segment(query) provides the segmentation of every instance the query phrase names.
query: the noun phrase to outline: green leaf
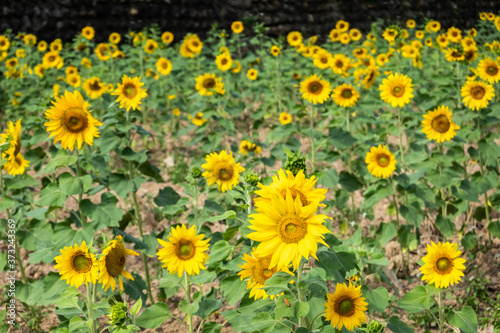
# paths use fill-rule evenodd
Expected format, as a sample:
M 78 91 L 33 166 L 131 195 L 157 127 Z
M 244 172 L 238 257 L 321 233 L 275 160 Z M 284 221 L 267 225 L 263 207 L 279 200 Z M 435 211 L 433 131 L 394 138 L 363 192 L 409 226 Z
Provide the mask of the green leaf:
M 394 316 L 389 319 L 387 326 L 392 332 L 397 333 L 414 333 L 416 332 L 405 323 L 402 320 L 395 316 Z
M 163 207 L 169 205 L 175 205 L 178 201 L 180 198 L 180 196 L 172 187 L 168 186 L 160 190 L 158 195 L 154 200 L 155 204 L 161 207 Z
M 324 251 L 318 252 L 318 266 L 322 268 L 326 271 L 328 277 L 334 278 L 338 282 L 344 282 L 346 272 L 358 267 L 357 266 L 356 256 L 354 254 L 346 252 L 336 252 L 333 250 Z
M 101 195 L 101 202 L 97 204 L 92 203 L 89 199 L 85 199 L 80 202 L 80 208 L 82 213 L 90 217 L 93 221 L 102 223 L 105 225 L 110 227 L 115 226 L 119 226 L 119 221 L 121 220 L 123 213 L 122 209 L 117 207 L 118 200 L 112 193 L 106 192 Z
M 447 315 L 448 322 L 452 325 L 460 329 L 461 332 L 466 333 L 477 333 L 477 327 L 478 323 L 476 314 L 473 309 L 469 306 L 465 306 L 459 311 L 451 310 Z
M 50 184 L 40 192 L 40 198 L 34 203 L 40 206 L 62 207 L 66 201 L 67 195 L 59 189 L 56 184 Z
M 89 174 L 81 177 L 75 177 L 71 174 L 67 172 L 64 173 L 59 176 L 59 187 L 61 191 L 67 195 L 73 195 L 85 192 L 85 191 L 91 187 L 92 183 L 92 178 Z
M 111 189 L 116 192 L 116 194 L 122 198 L 126 198 L 129 192 L 132 192 L 136 190 L 135 187 L 134 182 L 126 177 L 125 175 L 116 173 L 112 173 L 109 178 L 108 183 Z
M 488 232 L 492 235 L 498 238 L 500 238 L 500 221 L 492 221 L 494 222 L 490 222 L 490 224 L 488 227 Z
M 178 305 L 180 310 L 188 314 L 193 314 L 198 311 L 200 303 L 198 302 L 189 303 L 187 300 L 181 300 Z
M 233 250 L 234 246 L 230 245 L 227 241 L 223 240 L 220 240 L 213 245 L 210 251 L 210 256 L 206 263 L 210 264 L 216 262 L 220 262 L 226 259 Z
M 197 312 L 194 314 L 196 315 L 202 318 L 202 319 L 207 317 L 213 313 L 214 312 L 220 309 L 222 305 L 222 299 L 215 300 L 211 299 L 205 300 L 207 299 L 203 299 L 199 304 L 199 308 Z
M 271 276 L 272 277 L 266 280 L 266 284 L 270 286 L 279 285 L 287 285 L 290 281 L 294 279 L 294 276 L 288 273 L 284 272 L 277 272 Z
M 420 206 L 418 202 L 414 200 L 410 205 L 406 206 L 407 205 L 401 205 L 400 210 L 401 215 L 410 223 L 418 227 L 421 223 L 423 221 L 424 215 Z
M 389 294 L 386 288 L 381 286 L 373 290 L 370 290 L 367 285 L 363 285 L 361 289 L 362 294 L 366 299 L 369 304 L 369 309 L 373 309 L 382 314 L 387 307 L 389 303 Z
M 246 287 L 246 282 L 240 280 L 239 276 L 234 275 L 224 278 L 221 282 L 220 289 L 226 300 L 229 305 L 234 306 L 245 294 L 247 290 Z
M 124 159 L 130 161 L 134 161 L 139 163 L 139 164 L 144 162 L 148 159 L 144 151 L 137 152 L 133 151 L 130 147 L 126 147 L 120 152 L 118 152 L 118 155 Z
M 295 303 L 295 316 L 298 317 L 306 317 L 310 310 L 310 307 L 308 303 L 299 301 Z
M 144 328 L 155 329 L 159 327 L 160 325 L 171 317 L 169 313 L 168 305 L 162 302 L 158 302 L 148 308 L 137 318 L 136 323 L 139 326 Z
M 26 173 L 21 176 L 16 177 L 11 179 L 5 179 L 4 184 L 5 187 L 12 190 L 17 189 L 22 189 L 30 187 L 38 186 L 39 182 L 30 176 Z
M 362 182 L 353 174 L 346 171 L 341 171 L 340 175 L 339 180 L 340 185 L 347 191 L 349 192 L 353 192 L 362 188 L 363 186 Z
M 227 219 L 232 219 L 236 218 L 236 214 L 233 210 L 229 210 L 224 213 L 224 214 L 211 217 L 206 220 L 209 222 L 216 222 L 221 221 Z
M 411 291 L 404 295 L 402 299 L 396 303 L 410 314 L 419 312 L 430 309 L 435 302 L 433 298 L 428 294 L 426 288 L 423 286 L 417 286 Z
M 389 185 L 385 184 L 378 184 L 380 185 L 371 186 L 365 191 L 363 195 L 364 197 L 364 201 L 360 208 L 364 209 L 373 208 L 379 201 L 394 194 L 393 187 Z
M 444 217 L 442 215 L 438 215 L 435 222 L 436 226 L 441 233 L 445 236 L 448 237 L 452 237 L 455 233 L 456 232 L 455 225 L 451 220 L 450 218 Z
M 7 196 L 3 196 L 1 201 L 0 202 L 0 212 L 2 212 L 6 210 L 15 206 L 16 205 L 16 201 Z
M 383 248 L 386 244 L 395 237 L 397 236 L 397 231 L 395 226 L 394 223 L 380 223 L 379 229 L 377 231 L 377 235 L 380 235 L 376 239 Z
M 121 137 L 117 136 L 115 132 L 112 130 L 106 130 L 102 132 L 101 137 L 96 140 L 101 152 L 105 154 L 113 150 L 116 150 L 121 144 L 123 139 Z
M 36 175 L 39 176 L 48 173 L 54 173 L 57 168 L 62 166 L 66 166 L 68 167 L 75 164 L 76 163 L 78 158 L 76 154 L 70 154 L 64 149 L 60 149 L 55 157 L 51 158 L 49 162 L 42 171 L 41 171 Z
M 322 185 L 326 187 L 327 188 L 332 188 L 336 186 L 338 184 L 339 180 L 339 176 L 336 170 L 334 169 L 330 169 L 332 170 L 325 170 L 320 173 L 317 174 L 318 178 L 317 185 Z
M 356 143 L 356 139 L 348 132 L 338 128 L 333 128 L 335 129 L 330 129 L 328 135 L 328 139 L 331 145 L 334 147 L 341 149 L 345 149 L 350 147 Z
M 474 249 L 474 248 L 478 246 L 478 244 L 477 235 L 473 232 L 469 232 L 463 237 L 461 242 L 465 249 L 468 250 Z M 499 226 L 499 232 L 500 230 L 500 224 Z
M 214 322 L 207 322 L 203 325 L 202 332 L 203 333 L 220 333 L 222 328 L 222 325 L 218 323 Z
M 129 311 L 132 316 L 135 317 L 136 317 L 142 307 L 142 298 L 139 298 L 134 304 Z

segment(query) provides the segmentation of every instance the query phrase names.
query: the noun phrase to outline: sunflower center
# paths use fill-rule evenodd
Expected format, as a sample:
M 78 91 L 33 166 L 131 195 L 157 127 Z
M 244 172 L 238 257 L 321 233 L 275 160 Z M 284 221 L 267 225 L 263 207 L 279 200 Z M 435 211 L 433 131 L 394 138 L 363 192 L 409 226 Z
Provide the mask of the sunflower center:
M 471 96 L 476 99 L 479 100 L 481 100 L 484 96 L 486 92 L 484 88 L 480 86 L 476 86 L 471 89 Z
M 162 68 L 165 69 L 169 68 L 168 67 L 168 64 L 165 62 L 162 63 Z
M 438 273 L 441 274 L 446 274 L 450 272 L 453 266 L 453 265 L 450 259 L 446 257 L 440 257 L 436 262 L 436 268 Z
M 329 60 L 325 57 L 322 57 L 321 59 L 321 63 L 322 63 L 326 64 L 328 61 Z
M 341 95 L 343 96 L 341 97 L 348 99 L 352 97 L 353 95 L 351 90 L 349 89 L 344 89 L 346 90 L 343 90 Z
M 51 56 L 47 59 L 51 62 L 55 61 L 56 57 L 55 56 Z
M 124 268 L 126 261 L 126 254 L 125 249 L 123 245 L 120 241 L 117 241 L 114 246 L 106 256 L 105 262 L 107 271 L 109 275 L 115 278 L 120 276 Z
M 278 220 L 278 234 L 281 240 L 286 243 L 297 243 L 301 240 L 304 239 L 307 233 L 307 222 L 302 218 L 296 215 L 287 215 Z
M 212 78 L 208 78 L 206 79 L 205 79 L 203 83 L 203 87 L 207 89 L 213 88 L 215 85 L 215 80 Z
M 88 119 L 87 117 L 81 108 L 71 108 L 66 111 L 64 118 L 64 124 L 67 130 L 73 133 L 80 133 L 88 127 Z
M 316 81 L 309 84 L 308 88 L 310 93 L 316 94 L 320 94 L 323 88 L 323 87 L 321 83 Z
M 73 267 L 78 273 L 84 273 L 89 271 L 92 265 L 92 263 L 91 259 L 86 256 L 85 255 L 80 253 L 75 256 L 72 261 Z
M 96 80 L 94 81 L 90 84 L 89 85 L 89 89 L 95 91 L 99 91 L 101 88 L 99 84 L 99 82 L 100 81 Z
M 290 192 L 294 200 L 298 195 L 303 206 L 305 206 L 309 205 L 309 202 L 306 197 L 302 192 L 295 189 L 293 188 L 289 188 Z M 284 200 L 285 198 L 286 200 L 287 189 L 283 189 L 280 193 Z
M 449 130 L 450 126 L 450 122 L 448 118 L 444 115 L 439 115 L 439 116 L 433 119 L 431 123 L 432 128 L 436 131 L 440 133 L 445 133 Z
M 337 312 L 339 315 L 346 316 L 351 316 L 354 312 L 354 302 L 349 298 L 345 298 L 340 301 L 337 306 Z
M 192 44 L 194 47 L 198 47 L 199 43 L 197 41 L 193 41 L 195 42 L 192 42 Z
M 400 97 L 404 95 L 405 89 L 403 86 L 397 85 L 399 86 L 395 86 L 392 90 L 392 95 L 396 97 Z
M 387 167 L 389 165 L 390 161 L 390 157 L 388 155 L 384 154 L 381 154 L 377 155 L 377 162 L 380 167 Z
M 494 66 L 488 66 L 487 69 L 487 73 L 490 75 L 496 75 L 498 72 L 498 67 Z
M 123 92 L 126 97 L 130 99 L 133 99 L 137 94 L 138 93 L 137 88 L 135 85 L 131 84 L 126 84 L 123 88 Z
M 234 173 L 233 169 L 229 166 L 224 168 L 219 169 L 218 176 L 219 179 L 223 181 L 227 181 L 231 179 L 232 179 Z
M 259 283 L 263 285 L 265 284 L 266 280 L 270 278 L 277 270 L 277 268 L 269 269 L 270 261 L 271 260 L 268 257 L 264 258 L 260 258 L 256 264 L 255 265 L 253 272 L 254 279 Z
M 221 64 L 223 65 L 227 64 L 228 60 L 226 59 L 222 59 Z
M 22 156 L 20 155 L 15 156 L 15 160 L 14 158 L 16 165 L 17 163 L 17 167 L 20 167 L 22 164 Z
M 194 244 L 190 241 L 186 241 L 182 242 L 182 241 L 178 244 L 177 251 L 177 257 L 182 260 L 188 260 L 192 258 L 195 254 L 196 253 Z

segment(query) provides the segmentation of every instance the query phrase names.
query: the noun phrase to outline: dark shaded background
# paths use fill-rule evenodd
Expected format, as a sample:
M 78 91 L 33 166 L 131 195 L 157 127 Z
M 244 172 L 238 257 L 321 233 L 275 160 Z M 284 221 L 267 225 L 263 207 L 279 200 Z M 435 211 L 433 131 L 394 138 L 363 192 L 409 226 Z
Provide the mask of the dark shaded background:
M 130 29 L 137 30 L 155 23 L 159 25 L 162 31 L 172 31 L 178 40 L 188 32 L 198 33 L 203 38 L 214 22 L 229 30 L 232 21 L 246 19 L 248 23 L 255 20 L 263 22 L 271 29 L 269 33 L 274 36 L 285 34 L 293 30 L 299 30 L 308 34 L 320 34 L 325 37 L 338 19 L 347 20 L 354 27 L 366 32 L 370 29 L 370 24 L 380 18 L 389 23 L 405 22 L 409 18 L 414 18 L 419 23 L 423 23 L 425 18 L 432 18 L 440 21 L 444 29 L 453 25 L 464 30 L 475 25 L 478 19 L 478 14 L 483 11 L 498 14 L 500 9 L 500 1 L 474 0 L 459 1 L 453 0 L 438 0 L 432 1 L 416 0 L 412 1 L 394 0 L 376 1 L 336 0 L 310 0 L 306 1 L 278 0 L 45 0 L 0 0 L 0 33 L 11 27 L 16 33 L 20 31 L 34 33 L 41 39 L 49 41 L 59 37 L 68 42 L 87 25 L 95 27 L 97 42 L 106 40 L 111 32 L 125 33 Z

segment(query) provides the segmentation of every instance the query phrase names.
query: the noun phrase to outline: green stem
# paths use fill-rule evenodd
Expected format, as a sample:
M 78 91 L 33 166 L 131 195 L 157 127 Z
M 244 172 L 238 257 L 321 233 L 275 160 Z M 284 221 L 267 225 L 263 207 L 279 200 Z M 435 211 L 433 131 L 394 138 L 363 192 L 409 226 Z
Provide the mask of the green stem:
M 98 333 L 97 322 L 98 321 L 94 320 L 94 310 L 92 306 L 94 304 L 95 300 L 95 295 L 94 291 L 95 287 L 94 284 L 90 283 L 87 286 L 87 302 L 88 316 L 88 320 L 92 320 L 92 324 L 90 328 L 90 333 Z
M 278 105 L 278 114 L 282 113 L 281 112 L 282 107 L 281 106 L 281 82 L 279 66 L 279 61 L 277 56 L 276 59 L 276 69 L 277 75 L 276 73 L 277 85 L 277 94 L 276 94 Z
M 404 152 L 403 148 L 402 139 L 404 132 L 403 123 L 402 125 L 401 116 L 401 112 L 400 108 L 397 108 L 398 120 L 398 127 L 400 128 L 401 132 L 399 136 L 399 147 L 401 158 L 401 164 L 402 172 L 405 173 L 406 173 L 406 168 L 404 160 Z
M 87 217 L 83 214 L 80 208 L 80 204 L 82 200 L 83 196 L 83 191 L 80 191 L 78 195 L 78 201 L 81 225 L 82 225 L 82 229 L 84 229 L 87 221 Z M 79 150 L 76 150 L 77 158 L 77 177 L 81 177 L 82 173 L 82 170 L 80 164 L 80 157 Z
M 439 317 L 439 333 L 443 333 L 443 325 L 444 321 L 443 316 L 442 297 L 442 291 L 440 291 L 438 295 L 438 299 Z
M 310 124 L 310 132 L 309 136 L 311 143 L 311 172 L 313 173 L 315 169 L 315 146 L 314 142 L 315 142 L 313 135 L 314 123 L 314 110 L 311 106 L 309 115 L 310 121 L 309 126 Z
M 185 289 L 186 295 L 186 299 L 190 305 L 191 303 L 191 295 L 189 277 L 187 273 L 188 272 L 184 272 L 185 284 L 186 288 Z M 187 314 L 188 320 L 188 329 L 190 333 L 193 333 L 193 329 L 192 314 Z
M 15 252 L 16 258 L 19 264 L 19 266 L 21 273 L 23 285 L 27 283 L 26 273 L 25 275 L 25 269 L 23 263 L 21 259 L 19 248 L 19 243 L 16 237 Z

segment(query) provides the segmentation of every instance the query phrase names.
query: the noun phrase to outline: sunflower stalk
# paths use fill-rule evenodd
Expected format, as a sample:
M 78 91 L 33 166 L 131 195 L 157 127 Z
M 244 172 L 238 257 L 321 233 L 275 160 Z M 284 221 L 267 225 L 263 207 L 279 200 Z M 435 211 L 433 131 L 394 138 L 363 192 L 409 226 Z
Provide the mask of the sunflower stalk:
M 300 287 L 300 283 L 302 280 L 302 275 L 303 273 L 302 268 L 302 263 L 300 263 L 297 270 L 297 284 L 298 300 L 301 302 L 305 302 L 305 294 L 303 288 Z M 298 319 L 298 327 L 309 327 L 308 319 L 306 317 L 300 316 Z
M 80 191 L 78 195 L 78 199 L 80 219 L 82 229 L 84 229 L 86 224 L 87 218 L 82 212 L 80 208 L 80 204 L 82 200 L 83 196 L 83 191 Z M 81 177 L 82 173 L 82 170 L 80 164 L 80 156 L 78 148 L 76 151 L 77 157 L 77 177 Z
M 489 200 L 488 195 L 486 190 L 484 194 L 485 208 L 485 214 L 487 223 L 487 227 L 486 228 L 488 233 L 488 237 L 490 246 L 492 245 L 492 241 L 491 234 L 489 230 L 490 222 L 489 210 L 488 208 L 489 204 Z M 484 177 L 486 176 L 486 172 L 483 159 L 482 152 L 479 152 L 479 163 L 481 175 Z M 478 127 L 480 131 L 481 132 L 482 132 L 480 116 L 481 115 L 479 112 L 478 117 Z
M 442 296 L 442 292 L 441 290 L 438 294 L 438 299 L 439 317 L 439 333 L 443 333 L 443 324 L 444 320 L 443 315 Z
M 315 145 L 315 141 L 313 137 L 314 121 L 314 109 L 311 107 L 309 107 L 309 116 L 310 134 L 309 136 L 311 144 L 311 173 L 314 173 L 315 169 L 315 155 L 316 151 Z
M 186 299 L 187 300 L 190 305 L 191 303 L 191 294 L 189 276 L 187 273 L 188 272 L 184 272 L 185 287 Z M 188 328 L 189 333 L 193 333 L 193 323 L 192 319 L 193 315 L 191 314 L 187 314 L 187 318 Z
M 94 310 L 92 305 L 95 303 L 95 292 L 96 286 L 92 283 L 90 282 L 87 286 L 87 300 L 88 318 L 92 323 L 91 327 L 90 328 L 90 333 L 97 333 L 98 331 L 97 322 L 94 318 Z
M 397 108 L 398 122 L 398 126 L 400 130 L 399 139 L 399 147 L 401 158 L 401 164 L 402 172 L 405 173 L 406 173 L 406 168 L 404 160 L 404 151 L 402 141 L 403 135 L 405 135 L 405 133 L 401 118 L 401 108 Z

